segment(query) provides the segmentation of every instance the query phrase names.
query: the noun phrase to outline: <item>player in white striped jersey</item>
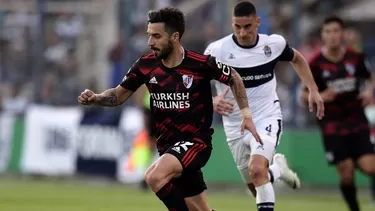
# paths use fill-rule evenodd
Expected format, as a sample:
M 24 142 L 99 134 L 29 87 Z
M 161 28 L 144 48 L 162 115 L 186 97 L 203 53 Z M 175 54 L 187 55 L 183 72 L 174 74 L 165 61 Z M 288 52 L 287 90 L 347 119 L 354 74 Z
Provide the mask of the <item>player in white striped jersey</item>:
M 317 104 L 317 118 L 322 118 L 324 114 L 324 106 L 308 65 L 299 52 L 290 47 L 282 36 L 258 34 L 256 30 L 261 20 L 256 15 L 256 9 L 252 3 L 245 1 L 237 4 L 233 10 L 232 24 L 234 33 L 210 44 L 204 54 L 211 54 L 223 63 L 234 68 L 241 76 L 245 86 L 253 119 L 263 143 L 258 143 L 250 133 L 241 134 L 239 129 L 242 121 L 238 106 L 232 104 L 234 98 L 227 86 L 215 85 L 219 95 L 213 98 L 215 111 L 223 115 L 223 121 L 228 143 L 238 169 L 249 188 L 256 197 L 257 206 L 259 211 L 269 211 L 274 209 L 275 196 L 272 184 L 273 180 L 280 178 L 293 188 L 300 188 L 299 178 L 288 166 L 284 155 L 274 153 L 282 131 L 282 115 L 276 91 L 276 80 L 274 74 L 274 67 L 278 61 L 290 61 L 304 83 L 310 89 L 309 105 L 312 112 L 314 102 Z

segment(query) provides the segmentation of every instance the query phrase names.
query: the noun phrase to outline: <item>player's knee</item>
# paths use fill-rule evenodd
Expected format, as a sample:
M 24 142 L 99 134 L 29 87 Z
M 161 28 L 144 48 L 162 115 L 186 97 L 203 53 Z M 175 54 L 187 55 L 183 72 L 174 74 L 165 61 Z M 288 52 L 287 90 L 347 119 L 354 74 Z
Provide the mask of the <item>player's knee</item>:
M 348 170 L 343 170 L 339 171 L 340 183 L 343 184 L 353 184 L 354 180 L 353 170 L 347 169 Z
M 360 167 L 363 172 L 364 173 L 371 176 L 375 176 L 375 164 L 368 164 L 370 165 L 365 165 Z
M 165 184 L 163 184 L 165 179 L 165 175 L 159 172 L 154 170 L 154 171 L 147 172 L 145 176 L 145 180 L 148 185 L 152 188 L 160 188 Z
M 360 170 L 364 173 L 370 176 L 375 176 L 375 157 L 372 155 L 366 155 L 364 156 L 363 156 L 359 159 L 358 159 L 357 163 Z
M 258 164 L 251 164 L 249 170 L 250 175 L 251 179 L 255 182 L 260 179 L 268 178 L 268 171 L 266 166 Z
M 353 182 L 354 178 L 354 163 L 352 159 L 347 159 L 338 163 L 336 166 L 340 179 L 341 184 L 348 184 Z

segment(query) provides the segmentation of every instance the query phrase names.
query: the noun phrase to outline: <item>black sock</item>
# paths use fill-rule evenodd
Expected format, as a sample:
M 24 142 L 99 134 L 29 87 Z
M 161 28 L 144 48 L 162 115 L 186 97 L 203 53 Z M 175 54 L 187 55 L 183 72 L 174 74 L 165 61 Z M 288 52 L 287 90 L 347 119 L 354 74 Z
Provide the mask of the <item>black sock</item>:
M 371 188 L 372 200 L 375 200 L 375 176 L 372 176 L 371 179 Z
M 158 197 L 165 205 L 170 211 L 189 211 L 185 202 L 184 198 L 180 192 L 174 187 L 172 183 L 168 183 L 160 189 L 156 194 Z
M 355 188 L 354 184 L 341 184 L 340 187 L 340 189 L 345 200 L 350 209 L 350 211 L 359 211 L 359 205 L 357 200 L 356 187 Z

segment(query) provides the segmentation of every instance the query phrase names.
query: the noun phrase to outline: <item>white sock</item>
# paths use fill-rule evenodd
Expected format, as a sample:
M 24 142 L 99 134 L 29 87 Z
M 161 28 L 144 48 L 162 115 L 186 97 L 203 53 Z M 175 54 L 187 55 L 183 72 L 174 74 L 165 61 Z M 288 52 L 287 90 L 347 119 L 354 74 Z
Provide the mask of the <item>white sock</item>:
M 256 200 L 258 211 L 273 211 L 274 209 L 275 199 L 275 195 L 273 187 L 271 183 L 267 183 L 267 184 L 257 187 L 255 187 L 256 191 L 257 191 Z
M 270 180 L 272 183 L 273 182 L 277 180 L 281 177 L 282 173 L 282 169 L 276 164 L 275 163 L 273 164 L 269 167 L 269 171 L 268 175 Z M 271 175 L 272 172 L 272 177 Z M 271 180 L 273 179 L 273 181 L 272 181 Z

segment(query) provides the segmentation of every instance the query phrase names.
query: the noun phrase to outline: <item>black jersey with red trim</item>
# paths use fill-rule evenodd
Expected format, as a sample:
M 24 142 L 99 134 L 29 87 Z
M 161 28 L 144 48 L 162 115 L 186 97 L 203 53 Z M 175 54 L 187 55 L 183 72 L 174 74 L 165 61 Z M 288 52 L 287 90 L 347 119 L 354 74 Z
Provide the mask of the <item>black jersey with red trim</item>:
M 330 86 L 336 94 L 335 99 L 331 102 L 325 104 L 325 115 L 323 119 L 318 122 L 325 135 L 334 135 L 332 134 L 345 135 L 355 132 L 359 132 L 363 130 L 368 130 L 368 123 L 361 100 L 359 99 L 360 89 L 362 82 L 367 79 L 370 79 L 371 75 L 368 66 L 366 64 L 364 54 L 360 53 L 348 48 L 343 58 L 340 62 L 332 62 L 325 57 L 321 51 L 316 54 L 311 60 L 310 65 L 314 78 L 320 92 L 324 91 Z
M 213 107 L 210 80 L 215 79 L 223 83 L 228 84 L 231 76 L 231 68 L 219 62 L 215 57 L 204 55 L 184 49 L 184 58 L 180 65 L 173 68 L 169 68 L 163 65 L 162 61 L 155 58 L 154 54 L 144 55 L 135 62 L 126 75 L 121 83 L 122 87 L 135 92 L 142 84 L 146 85 L 150 93 L 151 111 L 156 123 L 157 146 L 159 151 L 162 151 L 179 141 L 188 140 L 194 140 L 198 142 L 204 142 L 211 145 L 211 137 L 213 133 L 213 129 L 211 128 L 213 115 Z

